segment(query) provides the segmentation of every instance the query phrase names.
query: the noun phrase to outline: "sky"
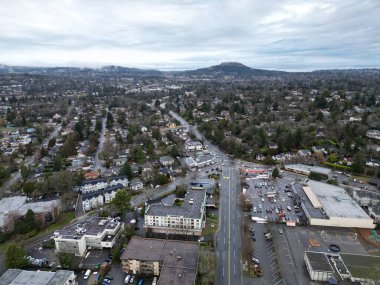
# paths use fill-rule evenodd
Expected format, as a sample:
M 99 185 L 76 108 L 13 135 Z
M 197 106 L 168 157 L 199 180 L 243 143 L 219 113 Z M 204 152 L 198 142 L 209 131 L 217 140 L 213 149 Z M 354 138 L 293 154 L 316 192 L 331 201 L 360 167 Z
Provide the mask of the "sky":
M 28 66 L 63 66 L 96 67 L 110 65 L 167 70 L 180 70 L 204 67 L 218 64 L 222 62 L 239 62 L 254 68 L 285 70 L 307 70 L 341 68 L 380 68 L 380 1 L 375 0 L 181 0 L 16 0 L 0 0 L 0 64 Z

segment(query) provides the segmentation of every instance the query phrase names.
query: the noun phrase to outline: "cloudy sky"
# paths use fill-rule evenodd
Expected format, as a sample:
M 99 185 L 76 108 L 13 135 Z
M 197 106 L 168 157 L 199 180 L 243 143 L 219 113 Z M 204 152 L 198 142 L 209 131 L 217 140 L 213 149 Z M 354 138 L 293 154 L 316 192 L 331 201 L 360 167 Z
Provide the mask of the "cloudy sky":
M 226 61 L 237 61 L 256 68 L 291 70 L 307 70 L 327 68 L 368 67 L 380 68 L 380 1 L 375 0 L 238 0 L 59 0 L 0 0 L 0 63 L 11 65 L 52 66 L 84 66 L 95 67 L 112 64 L 133 67 L 168 69 L 186 69 L 204 67 Z

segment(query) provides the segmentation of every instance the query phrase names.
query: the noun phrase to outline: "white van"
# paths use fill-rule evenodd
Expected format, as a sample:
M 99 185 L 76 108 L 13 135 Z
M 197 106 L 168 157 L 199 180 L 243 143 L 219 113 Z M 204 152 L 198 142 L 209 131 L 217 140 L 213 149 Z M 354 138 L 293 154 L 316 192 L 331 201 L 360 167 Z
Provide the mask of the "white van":
M 89 277 L 91 273 L 91 270 L 90 269 L 86 271 L 84 275 L 84 279 L 87 280 Z
M 130 280 L 131 276 L 129 275 L 127 275 L 125 279 L 124 284 L 128 284 Z

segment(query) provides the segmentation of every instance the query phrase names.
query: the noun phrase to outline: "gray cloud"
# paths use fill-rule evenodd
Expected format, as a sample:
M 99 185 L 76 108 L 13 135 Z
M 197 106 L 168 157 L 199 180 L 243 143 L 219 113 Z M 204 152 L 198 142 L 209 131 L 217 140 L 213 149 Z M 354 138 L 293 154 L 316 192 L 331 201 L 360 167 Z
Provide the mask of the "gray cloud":
M 2 7 L 0 14 L 0 62 L 5 64 L 54 66 L 58 65 L 97 66 L 112 64 L 128 66 L 170 69 L 185 69 L 206 66 L 224 61 L 238 61 L 255 68 L 271 68 L 291 70 L 298 69 L 340 68 L 353 67 L 380 67 L 380 3 L 376 0 L 337 0 L 333 1 L 321 0 L 312 1 L 308 0 L 195 0 L 191 1 L 165 0 L 48 0 L 0 0 Z

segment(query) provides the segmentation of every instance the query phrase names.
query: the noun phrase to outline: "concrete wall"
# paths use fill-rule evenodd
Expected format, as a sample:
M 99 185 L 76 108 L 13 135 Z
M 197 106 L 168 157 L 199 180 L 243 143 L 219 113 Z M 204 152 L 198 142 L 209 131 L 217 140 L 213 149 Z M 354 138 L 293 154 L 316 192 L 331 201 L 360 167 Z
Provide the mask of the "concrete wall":
M 336 217 L 332 217 L 329 219 L 323 219 L 309 218 L 310 225 L 323 226 L 339 227 L 348 228 L 366 228 L 371 229 L 375 228 L 376 225 L 374 224 L 372 219 L 364 219 L 346 218 Z
M 320 271 L 313 270 L 313 269 L 308 258 L 306 252 L 304 255 L 304 259 L 306 266 L 307 269 L 310 276 L 311 280 L 316 281 L 327 281 L 331 276 L 332 278 L 332 272 Z

